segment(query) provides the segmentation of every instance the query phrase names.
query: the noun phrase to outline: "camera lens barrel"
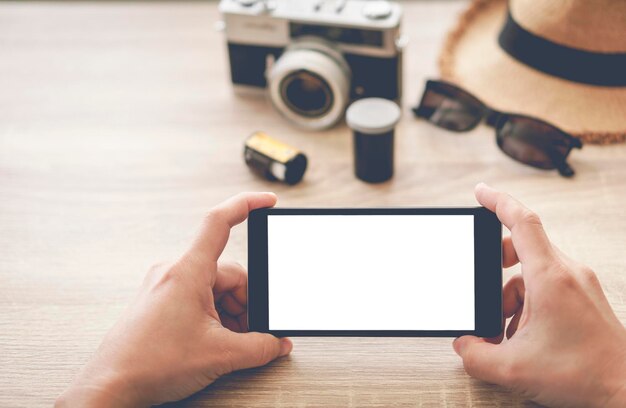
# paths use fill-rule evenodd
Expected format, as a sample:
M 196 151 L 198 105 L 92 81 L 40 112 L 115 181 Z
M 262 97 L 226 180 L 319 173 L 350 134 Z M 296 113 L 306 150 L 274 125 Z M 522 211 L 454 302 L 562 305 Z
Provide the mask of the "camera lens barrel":
M 275 62 L 268 73 L 268 85 L 270 98 L 275 108 L 285 117 L 293 123 L 305 129 L 316 130 L 326 129 L 334 125 L 343 117 L 349 98 L 351 75 L 350 68 L 341 54 L 330 45 L 320 39 L 308 39 L 296 42 L 289 46 L 285 51 Z

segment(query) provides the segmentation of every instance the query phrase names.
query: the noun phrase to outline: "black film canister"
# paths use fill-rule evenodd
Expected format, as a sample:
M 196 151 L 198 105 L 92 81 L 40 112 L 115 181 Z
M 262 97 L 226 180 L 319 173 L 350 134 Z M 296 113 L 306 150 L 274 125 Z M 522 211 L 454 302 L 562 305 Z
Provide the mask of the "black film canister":
M 375 183 L 387 181 L 393 176 L 394 162 L 394 129 L 400 118 L 401 110 L 395 102 L 381 98 L 365 98 L 357 101 L 350 105 L 346 113 L 346 120 L 349 127 L 353 130 L 354 146 L 354 157 L 355 173 L 358 178 L 366 182 Z

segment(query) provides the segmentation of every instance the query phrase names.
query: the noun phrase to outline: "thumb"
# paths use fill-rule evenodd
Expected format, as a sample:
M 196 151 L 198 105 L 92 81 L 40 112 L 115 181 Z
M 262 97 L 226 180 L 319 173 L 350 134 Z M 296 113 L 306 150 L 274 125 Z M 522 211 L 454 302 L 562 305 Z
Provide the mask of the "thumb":
M 246 333 L 238 333 L 232 332 L 228 340 L 232 370 L 240 370 L 265 365 L 279 357 L 285 356 L 289 354 L 293 347 L 292 342 L 287 338 L 278 338 L 271 335 L 254 332 Z
M 509 365 L 503 350 L 504 345 L 493 344 L 486 341 L 485 339 L 470 335 L 460 337 L 454 340 L 453 347 L 456 353 L 462 358 L 465 371 L 471 376 L 484 381 L 496 384 L 507 386 L 510 379 Z

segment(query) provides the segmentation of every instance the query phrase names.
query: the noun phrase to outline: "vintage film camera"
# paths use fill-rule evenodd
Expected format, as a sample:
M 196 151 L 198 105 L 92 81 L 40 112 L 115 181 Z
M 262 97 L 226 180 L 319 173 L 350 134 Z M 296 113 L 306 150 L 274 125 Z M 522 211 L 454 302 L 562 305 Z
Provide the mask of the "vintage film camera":
M 271 100 L 276 109 L 291 122 L 308 129 L 323 129 L 333 126 L 343 117 L 347 104 L 353 100 L 368 97 L 380 97 L 400 102 L 402 81 L 402 39 L 400 35 L 401 9 L 398 4 L 386 1 L 338 0 L 221 0 L 220 9 L 223 16 L 229 56 L 231 79 L 236 90 L 267 89 Z

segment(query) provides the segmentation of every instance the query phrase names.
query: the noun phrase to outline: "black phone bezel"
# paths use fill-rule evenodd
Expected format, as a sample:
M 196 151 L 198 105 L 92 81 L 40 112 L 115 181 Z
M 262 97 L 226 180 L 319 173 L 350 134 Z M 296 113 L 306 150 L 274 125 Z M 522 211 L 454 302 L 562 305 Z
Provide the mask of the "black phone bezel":
M 484 337 L 494 337 L 502 333 L 502 226 L 494 213 L 482 207 L 468 207 L 466 208 L 286 208 L 265 208 L 253 210 L 249 215 L 248 224 L 248 320 L 249 330 L 272 334 L 279 337 L 294 336 L 372 337 L 456 337 L 469 334 Z M 475 281 L 475 330 L 304 330 L 269 330 L 268 294 L 267 215 L 451 215 L 474 215 Z

